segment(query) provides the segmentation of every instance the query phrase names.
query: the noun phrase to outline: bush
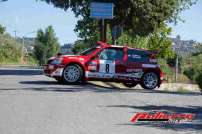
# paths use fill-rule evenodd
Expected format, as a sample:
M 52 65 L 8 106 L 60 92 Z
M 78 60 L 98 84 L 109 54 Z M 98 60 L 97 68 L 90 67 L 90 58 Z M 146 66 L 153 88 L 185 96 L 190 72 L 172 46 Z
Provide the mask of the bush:
M 202 73 L 200 73 L 196 79 L 196 81 L 198 84 L 201 90 L 202 88 Z
M 193 81 L 194 81 L 198 84 L 201 89 L 202 89 L 202 62 L 201 64 L 202 58 L 202 54 L 200 54 L 196 56 L 193 56 L 191 60 L 192 62 L 192 66 L 187 67 L 184 72 L 184 73 L 187 77 Z
M 6 34 L 5 35 L 1 35 L 0 38 L 0 64 L 9 63 L 16 63 L 20 61 L 21 54 L 21 50 L 22 46 L 21 48 L 22 45 L 15 41 L 15 39 L 13 39 L 10 35 Z

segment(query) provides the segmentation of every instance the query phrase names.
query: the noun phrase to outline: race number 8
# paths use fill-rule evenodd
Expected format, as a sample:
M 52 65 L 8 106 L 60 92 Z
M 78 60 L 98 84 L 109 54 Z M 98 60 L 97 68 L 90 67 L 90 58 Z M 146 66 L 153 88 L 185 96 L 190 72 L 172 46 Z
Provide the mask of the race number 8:
M 106 73 L 109 73 L 109 64 L 106 64 L 106 70 L 105 68 Z

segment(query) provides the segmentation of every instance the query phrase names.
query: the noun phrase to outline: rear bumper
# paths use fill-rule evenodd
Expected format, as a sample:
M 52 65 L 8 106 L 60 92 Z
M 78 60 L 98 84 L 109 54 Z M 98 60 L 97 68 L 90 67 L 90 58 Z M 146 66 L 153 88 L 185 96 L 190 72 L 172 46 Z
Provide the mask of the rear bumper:
M 44 65 L 43 69 L 44 75 L 48 76 L 49 77 L 62 77 L 63 72 L 64 68 L 64 65 L 51 65 L 47 64 L 49 65 Z

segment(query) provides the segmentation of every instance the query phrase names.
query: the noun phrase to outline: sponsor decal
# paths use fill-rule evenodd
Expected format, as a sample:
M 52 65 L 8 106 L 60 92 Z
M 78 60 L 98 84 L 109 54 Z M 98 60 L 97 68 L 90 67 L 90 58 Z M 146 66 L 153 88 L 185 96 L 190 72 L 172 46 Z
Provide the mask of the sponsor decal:
M 134 72 L 142 72 L 142 69 L 128 69 L 125 71 L 129 73 Z
M 129 77 L 140 78 L 142 77 L 143 73 L 144 72 L 136 72 L 138 73 L 133 73 L 128 75 Z
M 157 63 L 157 59 L 149 59 L 149 62 L 152 62 Z
M 137 81 L 137 78 L 133 77 L 123 76 L 115 75 L 117 76 L 114 76 L 115 79 L 126 80 L 130 81 L 133 80 L 133 81 Z
M 154 64 L 142 64 L 142 67 L 147 68 L 156 68 L 158 66 Z
M 88 66 L 88 70 L 91 71 L 96 71 L 97 69 L 97 67 L 95 66 Z
M 62 76 L 63 70 L 63 68 L 58 68 L 50 75 L 53 76 Z
M 141 56 L 139 55 L 132 55 L 132 58 L 141 59 Z
M 51 70 L 55 69 L 54 68 L 54 65 L 48 65 L 48 67 L 47 68 Z
M 195 114 L 179 113 L 174 113 L 170 114 L 163 112 L 150 113 L 142 112 L 138 112 L 140 113 L 136 113 L 131 119 L 131 122 L 135 123 L 140 122 L 149 122 L 153 121 L 162 122 L 190 122 L 194 119 L 196 115 Z
M 143 72 L 134 73 L 130 74 L 122 74 L 108 73 L 104 73 L 94 72 L 86 71 L 86 77 L 87 77 L 91 78 L 89 77 L 100 78 L 112 78 L 116 79 L 129 80 L 136 80 L 142 76 Z

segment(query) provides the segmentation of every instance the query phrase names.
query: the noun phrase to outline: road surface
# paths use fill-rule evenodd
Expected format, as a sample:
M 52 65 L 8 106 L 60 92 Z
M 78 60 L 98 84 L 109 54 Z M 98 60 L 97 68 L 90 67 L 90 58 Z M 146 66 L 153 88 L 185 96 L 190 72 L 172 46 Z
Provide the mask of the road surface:
M 197 133 L 202 133 L 202 94 L 198 93 L 183 94 L 177 93 L 168 93 L 164 92 L 143 90 L 139 89 L 135 90 L 120 90 L 109 88 L 104 88 L 89 84 L 83 85 L 61 85 L 52 79 L 44 76 L 40 70 L 26 69 L 12 69 L 0 68 L 0 134 L 133 134 L 137 133 L 144 134 L 152 133 L 154 134 Z M 153 123 L 149 122 L 143 123 L 131 123 L 130 120 L 135 113 L 140 112 L 150 112 L 153 111 L 162 111 L 178 113 L 196 113 L 196 118 L 190 123 L 179 123 L 175 124 L 161 123 Z

